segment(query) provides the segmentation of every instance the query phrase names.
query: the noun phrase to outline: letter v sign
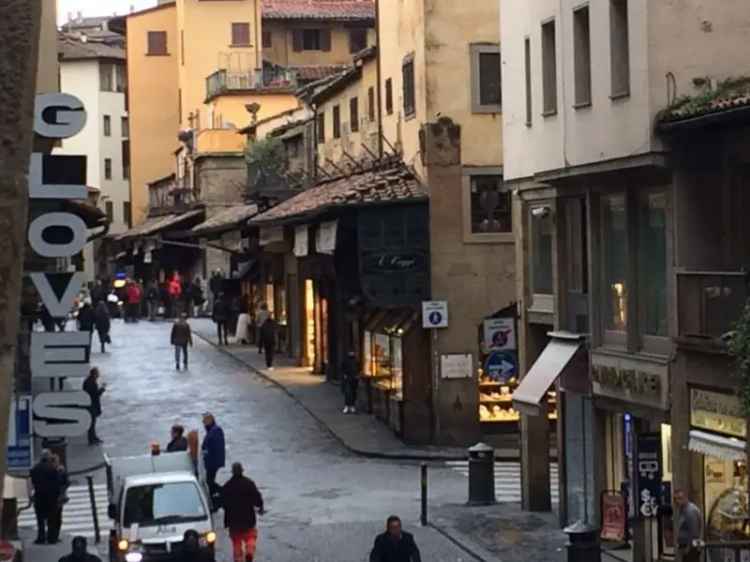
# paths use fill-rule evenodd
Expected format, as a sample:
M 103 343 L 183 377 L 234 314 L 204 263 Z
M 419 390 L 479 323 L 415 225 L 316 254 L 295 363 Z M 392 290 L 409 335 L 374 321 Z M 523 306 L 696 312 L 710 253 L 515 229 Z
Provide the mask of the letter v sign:
M 40 296 L 42 301 L 52 316 L 56 318 L 65 317 L 70 312 L 76 297 L 80 292 L 83 281 L 83 273 L 77 272 L 72 274 L 64 273 L 31 273 L 29 274 Z M 66 280 L 67 277 L 67 284 L 61 297 L 57 297 L 60 291 L 56 291 L 53 287 L 53 282 L 56 287 L 61 287 Z

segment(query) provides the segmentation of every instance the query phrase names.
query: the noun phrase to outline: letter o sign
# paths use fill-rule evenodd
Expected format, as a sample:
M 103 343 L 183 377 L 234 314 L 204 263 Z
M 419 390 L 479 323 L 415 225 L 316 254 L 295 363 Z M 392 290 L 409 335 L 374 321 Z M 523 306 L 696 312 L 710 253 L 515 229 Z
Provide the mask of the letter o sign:
M 85 223 L 82 219 L 70 213 L 58 212 L 51 212 L 38 217 L 29 225 L 28 236 L 29 243 L 35 252 L 43 257 L 66 257 L 75 255 L 83 249 L 87 241 L 87 232 Z M 49 228 L 64 228 L 69 230 L 72 234 L 70 241 L 62 243 L 47 242 L 42 234 Z

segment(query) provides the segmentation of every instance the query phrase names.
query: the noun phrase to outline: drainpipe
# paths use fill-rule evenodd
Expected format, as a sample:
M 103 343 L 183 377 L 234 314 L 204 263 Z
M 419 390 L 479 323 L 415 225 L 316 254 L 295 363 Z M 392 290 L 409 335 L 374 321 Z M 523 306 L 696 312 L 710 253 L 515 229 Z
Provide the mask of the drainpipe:
M 381 100 L 382 71 L 381 60 L 381 45 L 380 22 L 380 0 L 375 0 L 375 10 L 376 26 L 375 24 L 376 36 L 377 62 L 376 75 L 377 86 L 376 91 L 377 109 L 378 135 L 378 156 L 382 159 L 384 150 L 383 135 L 383 126 Z

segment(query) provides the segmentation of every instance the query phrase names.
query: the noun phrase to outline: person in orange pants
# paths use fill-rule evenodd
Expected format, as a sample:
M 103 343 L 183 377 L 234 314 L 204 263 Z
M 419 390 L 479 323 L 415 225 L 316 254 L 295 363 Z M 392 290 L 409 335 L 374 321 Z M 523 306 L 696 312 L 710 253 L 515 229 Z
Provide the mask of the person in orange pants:
M 250 562 L 254 560 L 258 535 L 256 524 L 256 508 L 261 516 L 264 512 L 264 506 L 262 496 L 254 482 L 243 475 L 243 466 L 239 463 L 233 463 L 232 468 L 232 476 L 223 487 L 225 519 L 225 526 L 229 531 L 233 546 L 234 562 Z

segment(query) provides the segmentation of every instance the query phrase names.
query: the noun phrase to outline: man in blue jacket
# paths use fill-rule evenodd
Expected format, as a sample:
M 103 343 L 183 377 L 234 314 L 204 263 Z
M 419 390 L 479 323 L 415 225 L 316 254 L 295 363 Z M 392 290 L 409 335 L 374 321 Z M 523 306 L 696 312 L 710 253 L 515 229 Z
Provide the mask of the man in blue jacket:
M 216 476 L 219 469 L 225 466 L 225 442 L 224 433 L 221 427 L 217 425 L 213 415 L 210 412 L 203 414 L 203 422 L 206 433 L 202 445 L 202 453 L 204 465 L 206 472 L 206 480 L 212 500 L 219 494 L 220 489 L 216 482 Z

